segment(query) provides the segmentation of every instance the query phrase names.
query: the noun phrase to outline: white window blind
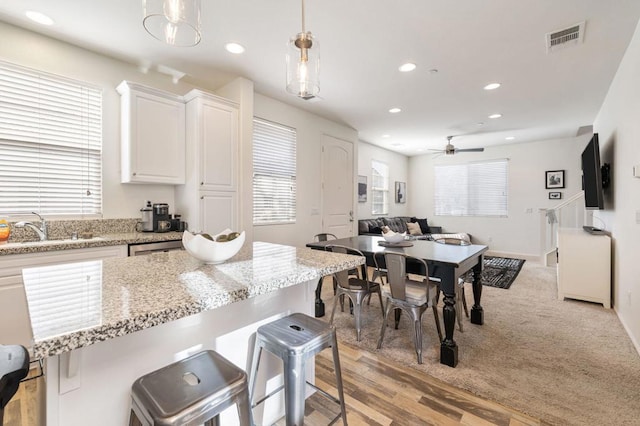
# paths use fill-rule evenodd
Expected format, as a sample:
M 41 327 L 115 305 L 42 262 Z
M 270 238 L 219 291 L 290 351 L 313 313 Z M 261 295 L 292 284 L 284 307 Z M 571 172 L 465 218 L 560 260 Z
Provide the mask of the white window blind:
M 377 215 L 388 214 L 389 174 L 389 168 L 387 164 L 372 159 L 372 214 Z
M 27 213 L 34 211 L 46 215 L 99 215 L 102 209 L 101 161 L 102 141 L 102 95 L 99 89 L 72 80 L 0 61 L 0 215 Z
M 506 217 L 508 213 L 508 159 L 495 160 L 453 165 L 439 165 L 434 167 L 435 175 L 435 193 L 434 202 L 436 215 L 463 216 L 491 216 Z
M 295 223 L 296 217 L 296 135 L 295 129 L 254 117 L 253 150 L 253 224 L 257 225 Z

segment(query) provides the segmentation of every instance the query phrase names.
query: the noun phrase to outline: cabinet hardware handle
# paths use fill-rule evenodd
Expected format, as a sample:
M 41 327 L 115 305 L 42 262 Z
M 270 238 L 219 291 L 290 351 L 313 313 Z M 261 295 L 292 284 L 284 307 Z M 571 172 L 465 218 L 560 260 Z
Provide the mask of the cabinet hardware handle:
M 132 176 L 136 176 L 136 175 L 135 171 L 133 174 L 132 172 Z
M 200 184 L 201 186 L 204 185 L 204 182 L 201 182 Z

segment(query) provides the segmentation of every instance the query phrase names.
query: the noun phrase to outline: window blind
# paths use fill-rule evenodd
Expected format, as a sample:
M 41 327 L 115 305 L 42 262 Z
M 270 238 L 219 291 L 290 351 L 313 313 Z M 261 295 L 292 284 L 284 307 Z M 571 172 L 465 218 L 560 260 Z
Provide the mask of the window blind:
M 295 129 L 254 117 L 253 148 L 253 225 L 260 225 L 284 223 L 295 223 L 296 219 L 296 142 L 297 138 Z
M 495 160 L 453 165 L 439 165 L 434 167 L 435 177 L 435 190 L 434 202 L 436 215 L 463 216 L 491 216 L 506 217 L 508 213 L 508 159 Z
M 388 214 L 389 168 L 387 164 L 372 159 L 372 214 L 377 215 L 384 214 Z
M 100 90 L 87 84 L 0 61 L 0 201 L 0 215 L 27 213 L 33 211 L 47 215 L 99 215 L 102 210 L 101 160 L 102 156 L 102 94 Z

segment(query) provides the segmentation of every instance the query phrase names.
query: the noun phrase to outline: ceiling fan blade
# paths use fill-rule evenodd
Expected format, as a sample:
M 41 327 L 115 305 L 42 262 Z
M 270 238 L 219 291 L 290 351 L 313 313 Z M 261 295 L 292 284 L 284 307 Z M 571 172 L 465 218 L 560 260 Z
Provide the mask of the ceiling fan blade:
M 430 151 L 440 152 L 444 152 L 444 150 L 438 149 L 427 149 Z
M 484 148 L 470 148 L 466 149 L 456 149 L 456 152 L 483 152 L 484 150 Z

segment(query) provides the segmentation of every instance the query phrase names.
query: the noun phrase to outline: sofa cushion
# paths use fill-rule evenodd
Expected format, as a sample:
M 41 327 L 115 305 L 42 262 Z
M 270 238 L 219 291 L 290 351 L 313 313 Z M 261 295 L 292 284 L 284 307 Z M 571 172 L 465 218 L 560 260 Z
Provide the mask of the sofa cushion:
M 379 227 L 384 226 L 384 222 L 382 218 L 376 218 L 372 219 L 362 219 L 358 220 L 358 234 L 376 233 L 380 233 Z
M 421 230 L 422 234 L 426 234 L 430 233 L 430 231 L 427 219 L 426 218 L 424 219 L 417 219 L 416 221 L 418 224 Z
M 408 224 L 407 222 L 407 228 L 410 235 L 414 236 L 418 236 L 423 235 L 423 234 L 420 227 L 418 223 L 413 223 L 409 222 Z
M 409 217 L 405 217 L 399 216 L 401 217 L 390 217 L 384 218 L 385 225 L 387 225 L 391 230 L 395 232 L 402 233 L 407 232 L 407 228 L 406 223 L 411 221 Z

